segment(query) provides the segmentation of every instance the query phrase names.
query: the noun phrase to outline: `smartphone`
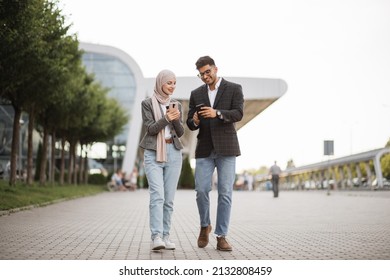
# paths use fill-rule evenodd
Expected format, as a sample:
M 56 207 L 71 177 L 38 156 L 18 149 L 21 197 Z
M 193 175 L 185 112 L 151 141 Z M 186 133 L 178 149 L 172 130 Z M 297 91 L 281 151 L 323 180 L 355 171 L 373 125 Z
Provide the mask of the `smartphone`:
M 205 107 L 205 104 L 203 103 L 196 105 L 196 110 L 199 114 L 199 112 L 204 105 Z
M 170 103 L 169 106 L 166 106 L 166 109 L 172 109 L 176 107 L 176 103 L 174 102 L 172 103 Z

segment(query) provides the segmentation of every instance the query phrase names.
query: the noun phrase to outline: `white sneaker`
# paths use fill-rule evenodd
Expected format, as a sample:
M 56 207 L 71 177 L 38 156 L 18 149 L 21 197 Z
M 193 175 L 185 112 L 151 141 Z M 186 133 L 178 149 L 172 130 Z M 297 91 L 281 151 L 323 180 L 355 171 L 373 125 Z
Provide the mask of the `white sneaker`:
M 175 243 L 171 242 L 169 238 L 169 236 L 164 236 L 163 240 L 165 243 L 165 249 L 168 250 L 175 250 Z
M 165 247 L 166 247 L 164 242 L 160 236 L 156 236 L 152 242 L 152 250 L 158 250 L 165 249 Z

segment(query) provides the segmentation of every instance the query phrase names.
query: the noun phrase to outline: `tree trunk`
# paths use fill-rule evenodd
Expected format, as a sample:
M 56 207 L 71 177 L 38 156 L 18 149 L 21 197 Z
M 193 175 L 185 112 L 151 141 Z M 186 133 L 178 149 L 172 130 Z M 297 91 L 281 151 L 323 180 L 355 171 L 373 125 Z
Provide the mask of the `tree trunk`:
M 74 147 L 75 145 L 73 140 L 71 140 L 70 143 L 69 153 L 69 157 L 68 172 L 67 183 L 70 184 L 72 183 L 72 178 L 74 167 L 74 160 L 73 153 Z
M 52 133 L 51 150 L 51 163 L 50 161 L 51 166 L 50 171 L 51 169 L 50 179 L 50 183 L 53 184 L 55 183 L 55 177 L 56 161 L 55 154 L 56 156 L 55 146 L 56 140 L 56 136 L 55 132 Z
M 34 123 L 34 119 L 33 114 L 31 111 L 29 115 L 28 132 L 28 140 L 27 159 L 27 184 L 31 186 L 34 180 L 33 175 L 33 139 Z M 38 172 L 37 169 L 36 172 Z
M 85 157 L 84 164 L 84 173 L 83 175 L 84 179 L 84 183 L 87 184 L 88 184 L 89 167 L 88 160 L 88 148 L 90 147 L 86 147 Z
M 47 154 L 48 140 L 48 136 L 47 129 L 48 128 L 44 127 L 43 137 L 42 150 L 41 164 L 40 169 L 40 173 L 39 180 L 41 185 L 44 185 L 46 182 L 46 176 L 47 158 Z
M 17 167 L 17 158 L 19 150 L 19 144 L 20 138 L 19 140 L 20 128 L 20 119 L 22 112 L 20 108 L 13 106 L 14 110 L 13 134 L 12 141 L 11 151 L 10 168 L 10 172 L 9 184 L 10 186 L 14 186 L 16 182 L 16 173 L 17 169 L 21 169 Z
M 80 163 L 79 166 L 79 176 L 78 174 L 80 184 L 84 184 L 85 183 L 84 176 L 84 164 L 85 160 L 84 159 L 83 152 L 85 145 L 81 145 Z
M 73 184 L 76 185 L 78 184 L 78 176 L 79 164 L 77 154 L 76 152 L 77 148 L 77 141 L 73 148 L 72 152 L 74 161 L 73 160 L 74 164 L 73 179 Z
M 60 169 L 59 184 L 62 185 L 64 184 L 64 180 L 65 166 L 65 143 L 67 142 L 63 139 L 61 139 L 61 160 Z

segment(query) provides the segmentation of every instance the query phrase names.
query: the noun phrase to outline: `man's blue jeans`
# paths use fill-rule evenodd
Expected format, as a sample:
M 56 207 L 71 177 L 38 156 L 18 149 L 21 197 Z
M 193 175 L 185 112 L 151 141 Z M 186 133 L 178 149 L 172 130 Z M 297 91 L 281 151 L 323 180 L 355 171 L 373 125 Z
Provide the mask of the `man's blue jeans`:
M 226 236 L 228 232 L 231 210 L 233 185 L 235 181 L 235 174 L 236 156 L 219 156 L 212 152 L 210 156 L 206 158 L 196 158 L 195 182 L 196 198 L 200 219 L 200 223 L 201 227 L 205 227 L 211 224 L 210 219 L 210 204 L 209 193 L 212 188 L 212 178 L 215 168 L 217 168 L 218 182 L 217 181 L 218 197 L 217 216 L 215 229 L 214 233 L 219 236 Z
M 163 163 L 156 161 L 156 152 L 152 150 L 145 150 L 144 153 L 145 175 L 146 174 L 149 186 L 150 201 L 149 206 L 149 212 L 151 236 L 152 240 L 157 236 L 163 237 L 169 235 L 171 224 L 171 218 L 173 210 L 174 198 L 177 187 L 182 165 L 182 155 L 181 151 L 176 149 L 173 144 L 167 144 L 167 162 Z

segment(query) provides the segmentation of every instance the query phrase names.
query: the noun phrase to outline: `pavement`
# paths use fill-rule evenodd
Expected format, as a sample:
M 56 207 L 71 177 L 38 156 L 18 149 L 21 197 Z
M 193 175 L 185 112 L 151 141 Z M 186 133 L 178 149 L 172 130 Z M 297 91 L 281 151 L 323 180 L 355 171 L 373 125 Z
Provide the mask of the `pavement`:
M 271 191 L 234 191 L 233 196 L 233 204 L 230 228 L 227 238 L 233 247 L 233 252 L 221 252 L 216 249 L 216 239 L 210 234 L 210 243 L 205 249 L 198 248 L 196 242 L 199 231 L 199 219 L 193 190 L 178 190 L 176 195 L 171 234 L 171 238 L 176 244 L 176 250 L 156 252 L 150 251 L 150 234 L 148 220 L 148 204 L 149 198 L 147 190 L 139 190 L 132 192 L 107 192 L 93 196 L 64 201 L 42 207 L 38 207 L 12 213 L 4 213 L 0 218 L 0 259 L 7 260 L 212 260 L 390 260 L 390 191 L 332 191 L 329 196 L 325 191 L 281 191 L 279 198 L 274 198 Z M 212 190 L 211 197 L 212 226 L 215 227 L 215 217 L 217 193 Z

